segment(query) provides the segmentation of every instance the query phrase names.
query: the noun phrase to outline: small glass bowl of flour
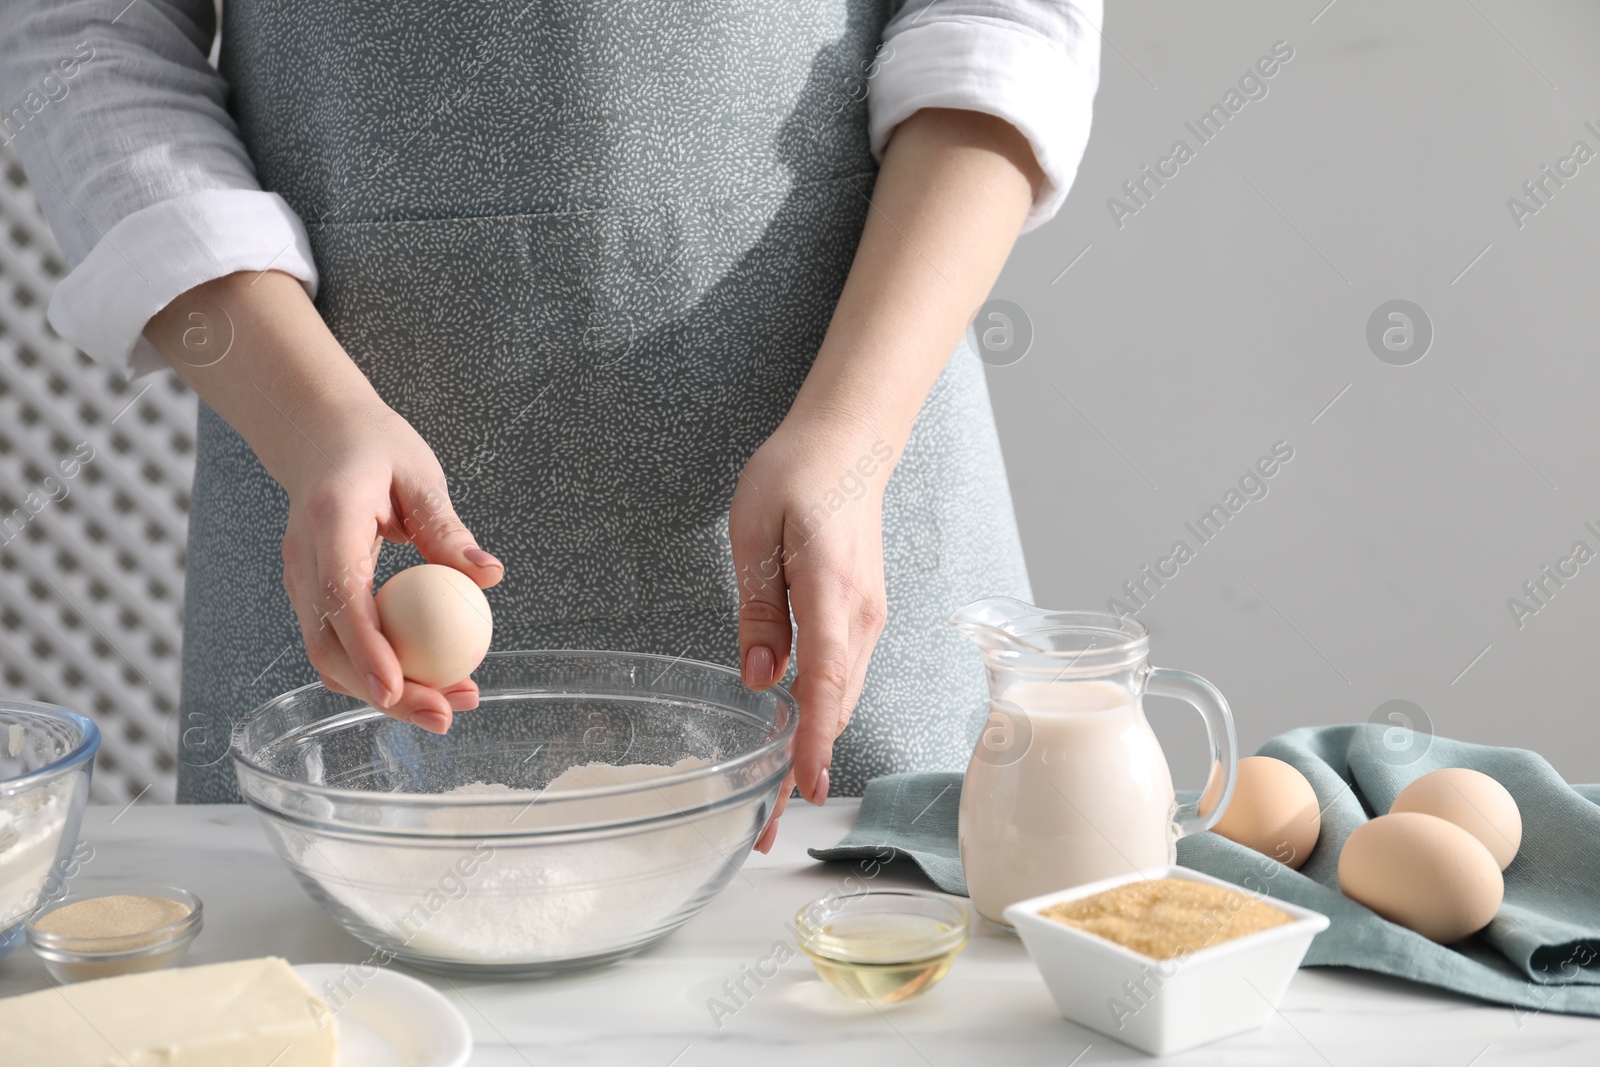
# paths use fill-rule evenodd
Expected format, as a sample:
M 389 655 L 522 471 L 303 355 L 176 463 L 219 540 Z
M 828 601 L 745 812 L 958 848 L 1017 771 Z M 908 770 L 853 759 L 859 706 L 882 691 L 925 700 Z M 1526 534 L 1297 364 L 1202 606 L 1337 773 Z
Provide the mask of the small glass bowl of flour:
M 265 703 L 236 727 L 231 746 L 242 793 L 260 814 L 274 846 L 312 897 L 350 931 L 387 956 L 444 973 L 507 977 L 558 973 L 601 965 L 647 948 L 699 913 L 734 876 L 768 818 L 788 770 L 799 708 L 782 687 L 751 693 L 732 669 L 694 661 L 616 652 L 540 652 L 493 653 L 474 674 L 482 695 L 479 709 L 458 714 L 449 734 L 432 735 L 315 685 Z
M 27 919 L 64 891 L 63 873 L 76 841 L 100 735 L 94 723 L 80 715 L 55 706 L 19 701 L 4 701 L 0 703 L 0 958 L 9 953 L 23 940 Z

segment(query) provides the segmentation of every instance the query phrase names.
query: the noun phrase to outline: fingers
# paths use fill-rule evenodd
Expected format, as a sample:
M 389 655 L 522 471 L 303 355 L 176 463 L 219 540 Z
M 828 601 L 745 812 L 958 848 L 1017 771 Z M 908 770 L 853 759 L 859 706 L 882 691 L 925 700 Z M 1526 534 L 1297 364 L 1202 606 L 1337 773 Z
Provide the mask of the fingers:
M 453 712 L 474 709 L 478 703 L 478 691 L 474 683 L 469 692 L 457 692 L 459 685 L 444 693 L 407 681 L 394 706 L 382 710 L 391 717 L 439 734 L 445 733 L 453 721 Z M 333 677 L 321 674 L 320 681 L 329 690 L 361 699 L 367 699 L 359 694 L 350 693 Z
M 360 596 L 347 590 L 340 597 L 338 581 L 333 583 L 332 593 L 321 579 L 316 550 L 294 535 L 286 535 L 284 546 L 284 584 L 299 624 L 307 655 L 325 688 L 366 701 L 393 717 L 440 734 L 449 728 L 453 710 L 468 710 L 478 703 L 478 688 L 470 679 L 451 687 L 448 695 L 400 678 L 388 692 L 388 701 L 379 700 L 373 680 L 348 655 L 339 625 L 362 607 L 372 612 L 371 625 L 376 632 L 375 610 L 370 593 L 370 575 Z M 384 639 L 381 646 L 392 661 L 393 653 Z M 397 660 L 392 662 L 394 678 L 401 674 Z
M 854 658 L 851 670 L 851 678 L 838 730 L 841 734 L 848 725 L 861 694 L 873 651 L 887 621 L 887 608 L 881 571 L 873 583 L 857 603 L 852 614 L 853 624 L 850 645 Z
M 397 705 L 397 709 L 407 709 L 408 713 L 404 716 L 391 712 L 398 717 L 432 733 L 443 734 L 448 730 L 453 718 L 451 705 L 447 699 L 437 691 L 407 680 Z
M 754 850 L 766 854 L 770 853 L 771 848 L 775 841 L 779 824 L 779 817 L 775 814 L 769 821 L 753 846 Z
M 729 527 L 734 566 L 738 581 L 739 613 L 738 622 L 741 676 L 745 686 L 758 691 L 772 686 L 787 671 L 791 637 L 789 601 L 782 565 L 782 525 L 759 513 L 736 508 L 730 512 Z
M 411 541 L 428 562 L 452 567 L 469 576 L 481 588 L 491 588 L 504 577 L 505 565 L 491 554 L 481 548 L 457 515 L 443 489 L 412 487 L 401 487 L 400 497 L 396 501 L 398 513 L 395 520 L 405 540 Z
M 367 700 L 377 706 L 383 706 L 369 691 L 338 644 L 331 627 L 326 625 L 315 592 L 317 584 L 314 554 L 291 534 L 286 534 L 283 548 L 284 562 L 284 585 L 301 630 L 302 640 L 310 663 L 318 673 L 323 685 L 333 691 Z
M 442 694 L 430 689 L 408 682 L 393 708 L 383 709 L 390 717 L 442 734 L 453 721 L 453 712 L 473 709 L 479 704 L 476 686 L 467 694 L 452 692 L 442 693 L 445 703 L 441 708 L 437 698 Z M 321 683 L 329 690 L 361 699 L 366 699 L 358 694 L 349 693 L 333 677 L 320 676 Z
M 475 709 L 479 702 L 479 690 L 476 682 L 469 678 L 439 691 L 445 697 L 452 711 L 463 711 Z
M 850 646 L 851 615 L 858 597 L 852 584 L 830 568 L 802 571 L 791 591 L 798 636 L 797 650 L 798 670 L 792 691 L 800 706 L 794 769 L 796 784 L 802 796 L 813 804 L 821 804 L 827 796 L 833 742 L 847 717 L 854 661 Z
M 784 780 L 779 790 L 773 812 L 754 845 L 754 849 L 765 854 L 769 852 L 776 837 L 779 821 L 786 808 L 794 788 L 795 776 L 792 770 Z
M 308 501 L 306 508 L 312 527 L 312 563 L 301 570 L 315 570 L 314 604 L 324 626 L 331 626 L 338 646 L 349 662 L 349 674 L 339 670 L 329 671 L 355 692 L 364 693 L 378 708 L 391 708 L 402 695 L 404 680 L 399 660 L 381 631 L 372 589 L 376 560 L 375 545 L 378 520 L 333 496 Z

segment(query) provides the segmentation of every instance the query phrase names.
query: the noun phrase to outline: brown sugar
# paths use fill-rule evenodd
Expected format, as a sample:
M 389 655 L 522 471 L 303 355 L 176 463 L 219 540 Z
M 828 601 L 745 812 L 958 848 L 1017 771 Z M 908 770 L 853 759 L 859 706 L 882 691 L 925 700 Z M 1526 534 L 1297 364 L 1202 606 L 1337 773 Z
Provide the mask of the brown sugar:
M 1198 881 L 1164 878 L 1129 883 L 1088 897 L 1056 904 L 1040 911 L 1041 916 L 1090 933 L 1155 959 L 1166 960 L 1293 921 L 1288 913 L 1241 893 Z

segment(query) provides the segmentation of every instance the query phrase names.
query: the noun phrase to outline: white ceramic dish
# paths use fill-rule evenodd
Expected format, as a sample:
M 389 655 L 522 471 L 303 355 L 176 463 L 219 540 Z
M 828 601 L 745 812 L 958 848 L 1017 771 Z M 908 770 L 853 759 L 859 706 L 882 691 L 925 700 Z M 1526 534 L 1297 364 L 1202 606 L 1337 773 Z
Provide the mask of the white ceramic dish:
M 414 978 L 388 970 L 339 964 L 305 964 L 292 968 L 318 995 L 329 996 L 323 985 L 332 981 L 332 989 L 349 991 L 339 995 L 336 1017 L 340 1028 L 338 1067 L 465 1067 L 474 1048 L 470 1031 L 459 1011 L 438 991 Z
M 1140 879 L 1176 878 L 1205 883 L 1252 896 L 1252 891 L 1181 866 L 1151 868 L 1015 903 L 1004 910 L 1043 977 L 1063 1017 L 1152 1055 L 1166 1055 L 1260 1027 L 1268 1023 L 1315 935 L 1330 925 L 1326 915 L 1272 898 L 1266 902 L 1292 916 L 1292 922 L 1227 941 L 1172 960 L 1156 960 L 1105 939 L 1041 916 L 1039 912 L 1051 905 L 1088 896 Z

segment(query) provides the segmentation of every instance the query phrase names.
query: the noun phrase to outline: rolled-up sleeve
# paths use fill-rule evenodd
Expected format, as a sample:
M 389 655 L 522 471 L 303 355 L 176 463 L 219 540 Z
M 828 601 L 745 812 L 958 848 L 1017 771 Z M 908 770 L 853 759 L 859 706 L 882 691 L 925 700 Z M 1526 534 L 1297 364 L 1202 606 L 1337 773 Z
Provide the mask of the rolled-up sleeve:
M 0 5 L 0 107 L 0 140 L 17 151 L 70 270 L 52 295 L 47 318 L 59 334 L 102 363 L 136 375 L 166 366 L 141 333 L 150 318 L 188 288 L 235 271 L 278 269 L 297 277 L 314 295 L 317 276 L 304 224 L 280 196 L 262 190 L 226 105 L 227 85 L 208 60 L 216 28 L 212 0 L 5 0 Z
M 867 86 L 871 147 L 879 159 L 895 127 L 922 107 L 982 111 L 1008 121 L 1026 137 L 1046 178 L 1022 229 L 1034 229 L 1055 215 L 1070 189 L 1087 143 L 1099 73 L 1101 0 L 905 0 L 886 25 L 881 50 Z

